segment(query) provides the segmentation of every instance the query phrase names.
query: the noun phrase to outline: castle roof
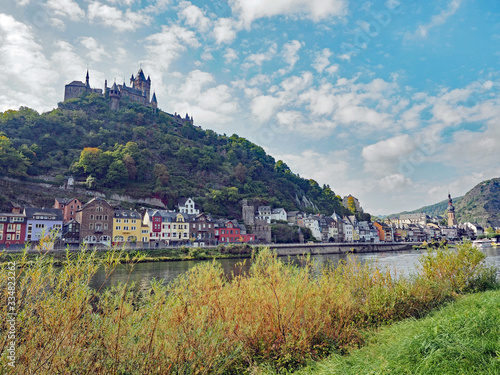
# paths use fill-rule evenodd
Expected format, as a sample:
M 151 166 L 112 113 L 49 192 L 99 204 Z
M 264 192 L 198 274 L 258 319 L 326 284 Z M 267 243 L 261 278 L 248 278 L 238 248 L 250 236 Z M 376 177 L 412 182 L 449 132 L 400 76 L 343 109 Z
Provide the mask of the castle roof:
M 133 88 L 129 87 L 128 87 L 124 84 L 120 87 L 120 91 L 124 91 L 137 96 L 145 96 L 144 92 L 138 89 Z
M 151 102 L 157 103 L 157 99 L 155 94 L 154 92 L 151 100 Z
M 84 82 L 78 81 L 72 81 L 72 82 L 66 85 L 67 86 L 73 86 L 86 87 L 86 84 L 82 83 Z
M 137 79 L 141 80 L 146 81 L 145 75 L 144 74 L 142 68 L 140 68 L 137 74 L 136 79 Z

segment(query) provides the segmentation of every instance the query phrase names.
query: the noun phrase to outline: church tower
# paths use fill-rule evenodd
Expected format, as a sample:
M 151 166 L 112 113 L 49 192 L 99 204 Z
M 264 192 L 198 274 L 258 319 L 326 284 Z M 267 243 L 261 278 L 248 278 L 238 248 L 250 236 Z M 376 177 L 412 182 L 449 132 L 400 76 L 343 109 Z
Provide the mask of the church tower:
M 156 114 L 157 112 L 157 99 L 155 93 L 154 91 L 151 102 L 151 106 L 153 109 L 153 113 Z
M 450 194 L 448 194 L 449 201 L 448 202 L 448 226 L 452 227 L 453 226 L 457 226 L 457 221 L 455 217 L 455 209 L 452 203 L 452 199 Z

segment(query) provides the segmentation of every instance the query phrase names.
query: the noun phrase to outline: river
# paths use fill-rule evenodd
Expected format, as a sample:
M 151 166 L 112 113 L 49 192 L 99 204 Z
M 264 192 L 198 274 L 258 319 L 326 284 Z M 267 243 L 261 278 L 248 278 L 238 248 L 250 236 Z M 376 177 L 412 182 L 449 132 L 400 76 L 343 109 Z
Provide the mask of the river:
M 149 289 L 150 282 L 153 278 L 158 280 L 163 279 L 164 284 L 168 283 L 184 273 L 197 264 L 204 262 L 211 262 L 211 260 L 203 261 L 182 261 L 137 263 L 130 272 L 130 268 L 124 265 L 119 265 L 107 279 L 104 270 L 100 269 L 94 277 L 91 286 L 97 289 L 104 288 L 121 283 L 130 282 L 134 282 L 139 289 L 145 290 Z M 361 263 L 365 263 L 371 261 L 375 261 L 383 268 L 389 267 L 393 271 L 399 274 L 407 276 L 414 272 L 419 258 L 425 251 L 419 250 L 411 250 L 407 251 L 398 251 L 374 253 L 364 253 L 355 255 Z M 240 269 L 244 272 L 250 269 L 251 259 L 223 259 L 217 260 L 221 265 L 226 275 L 230 277 L 233 272 L 238 273 Z M 315 255 L 311 257 L 315 264 L 317 269 L 328 262 L 337 262 L 342 259 L 347 259 L 347 255 L 343 254 L 329 254 L 327 255 Z M 492 248 L 482 250 L 486 257 L 487 264 L 497 267 L 500 277 L 500 247 Z M 288 261 L 288 257 L 281 257 L 282 260 Z M 293 256 L 292 261 L 298 259 Z M 244 262 L 243 266 L 237 266 Z

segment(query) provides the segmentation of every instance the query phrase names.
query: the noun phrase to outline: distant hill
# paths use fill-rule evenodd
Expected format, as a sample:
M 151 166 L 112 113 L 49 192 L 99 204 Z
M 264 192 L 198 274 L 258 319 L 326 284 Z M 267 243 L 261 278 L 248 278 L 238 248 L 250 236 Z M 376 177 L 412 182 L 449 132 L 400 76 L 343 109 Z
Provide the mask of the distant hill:
M 194 126 L 190 118 L 183 118 L 160 111 L 155 115 L 150 108 L 132 102 L 122 101 L 119 110 L 111 111 L 108 98 L 92 94 L 58 103 L 58 108 L 42 114 L 25 107 L 0 113 L 0 151 L 0 176 L 12 177 L 32 181 L 47 181 L 61 185 L 68 176 L 75 176 L 77 187 L 108 194 L 113 193 L 126 195 L 136 199 L 159 199 L 169 208 L 174 208 L 180 197 L 193 197 L 207 212 L 231 218 L 241 218 L 240 201 L 245 198 L 260 204 L 284 208 L 288 211 L 297 210 L 330 214 L 334 211 L 341 214 L 347 213 L 340 199 L 328 185 L 319 186 L 316 181 L 303 178 L 292 172 L 286 164 L 267 154 L 263 148 L 235 134 L 228 136 Z M 12 199 L 21 204 L 51 205 L 50 199 L 39 194 L 39 200 L 32 202 L 26 201 L 27 192 L 21 200 L 13 191 L 7 196 L 0 188 L 0 210 L 5 210 Z
M 453 198 L 453 202 L 457 219 L 459 223 L 468 222 L 476 222 L 487 227 L 489 226 L 500 227 L 500 178 L 495 178 L 480 183 L 473 188 L 463 196 L 459 197 Z M 446 217 L 446 211 L 448 204 L 448 200 L 444 200 L 436 204 L 427 206 L 411 211 L 406 211 L 396 214 L 386 215 L 390 217 L 402 214 L 415 213 L 424 213 L 430 216 L 442 216 Z
M 396 216 L 403 214 L 424 213 L 429 216 L 446 216 L 446 212 L 448 205 L 448 200 L 441 201 L 441 202 L 414 210 L 401 212 L 396 214 L 388 215 L 389 217 Z M 453 198 L 453 203 L 455 207 L 465 197 L 461 196 L 459 197 Z
M 459 222 L 477 222 L 484 226 L 489 226 L 500 227 L 500 178 L 495 178 L 490 180 L 484 181 L 478 184 L 465 195 L 462 200 L 455 205 L 457 218 Z

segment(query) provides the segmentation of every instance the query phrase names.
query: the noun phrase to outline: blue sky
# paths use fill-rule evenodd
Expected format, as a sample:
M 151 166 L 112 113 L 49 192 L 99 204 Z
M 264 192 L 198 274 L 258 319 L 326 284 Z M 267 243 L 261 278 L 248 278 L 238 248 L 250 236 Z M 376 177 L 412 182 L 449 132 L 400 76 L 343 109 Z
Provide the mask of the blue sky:
M 11 0 L 0 9 L 0 93 L 0 111 L 28 106 L 42 112 L 54 108 L 63 97 L 64 84 L 83 79 L 89 66 L 91 86 L 103 88 L 104 80 L 129 83 L 129 78 L 141 67 L 150 77 L 161 109 L 170 113 L 189 113 L 199 126 L 229 135 L 236 133 L 262 146 L 277 160 L 281 159 L 303 177 L 316 179 L 320 184 L 329 184 L 338 195 L 356 195 L 365 210 L 377 215 L 413 209 L 445 199 L 449 191 L 454 196 L 462 195 L 481 180 L 500 176 L 500 2 L 472 0 L 403 1 L 295 0 L 229 0 L 207 1 L 147 0 Z

